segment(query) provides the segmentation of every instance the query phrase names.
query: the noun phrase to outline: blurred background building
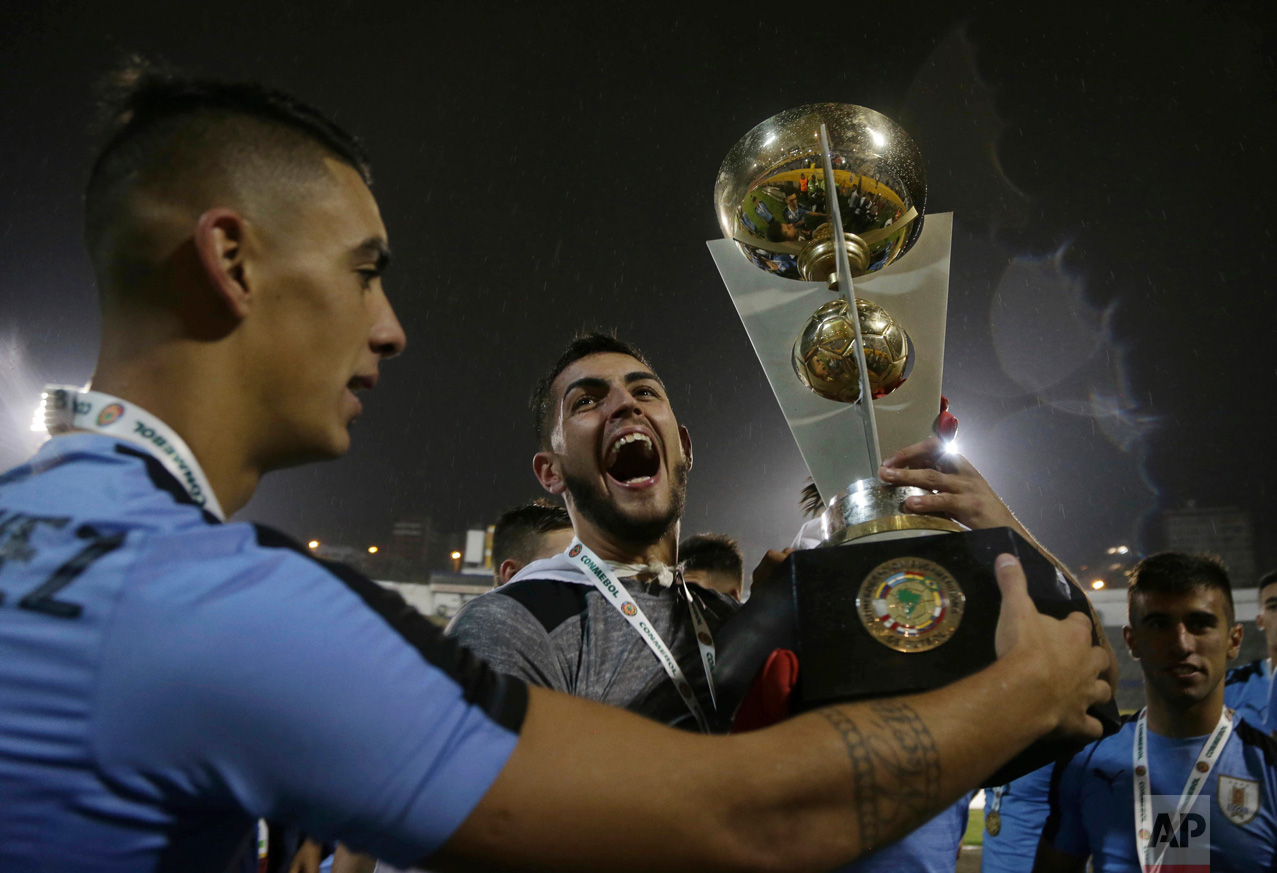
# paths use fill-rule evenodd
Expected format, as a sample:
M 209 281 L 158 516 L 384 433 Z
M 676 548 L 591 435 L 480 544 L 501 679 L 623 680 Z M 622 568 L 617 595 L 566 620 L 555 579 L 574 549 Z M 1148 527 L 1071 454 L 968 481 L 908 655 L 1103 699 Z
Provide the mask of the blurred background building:
M 397 591 L 409 604 L 438 624 L 445 625 L 463 604 L 493 587 L 493 573 L 491 561 L 492 527 L 476 527 L 462 531 L 443 531 L 427 516 L 412 516 L 395 521 L 384 544 L 359 546 L 310 540 L 307 545 L 318 558 L 345 563 L 387 588 Z

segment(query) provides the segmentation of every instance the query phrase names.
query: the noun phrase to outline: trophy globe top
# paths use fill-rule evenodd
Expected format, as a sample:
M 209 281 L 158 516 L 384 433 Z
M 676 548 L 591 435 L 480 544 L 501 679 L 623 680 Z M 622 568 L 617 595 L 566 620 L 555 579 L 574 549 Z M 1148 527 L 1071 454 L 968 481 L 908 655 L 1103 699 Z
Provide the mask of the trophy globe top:
M 804 105 L 782 112 L 758 124 L 732 147 L 719 169 L 714 192 L 715 207 L 723 232 L 756 267 L 780 277 L 802 281 L 828 281 L 835 272 L 836 249 L 830 214 L 835 202 L 842 219 L 853 276 L 870 274 L 898 260 L 920 237 L 925 209 L 926 181 L 921 152 L 902 127 L 876 111 L 851 104 L 821 103 Z M 819 132 L 822 122 L 828 131 L 834 178 L 832 186 L 826 182 Z

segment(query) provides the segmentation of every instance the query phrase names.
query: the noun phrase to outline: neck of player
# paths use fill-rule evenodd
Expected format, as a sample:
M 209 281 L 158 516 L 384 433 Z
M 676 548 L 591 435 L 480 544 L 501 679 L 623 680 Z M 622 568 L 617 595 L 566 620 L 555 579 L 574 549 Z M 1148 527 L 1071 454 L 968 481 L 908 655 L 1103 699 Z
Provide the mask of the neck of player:
M 656 561 L 672 566 L 676 563 L 679 526 L 677 522 L 658 540 L 646 543 L 631 541 L 603 529 L 572 511 L 575 533 L 579 540 L 602 559 L 618 563 L 633 564 L 644 564 Z
M 1205 698 L 1190 704 L 1168 701 L 1153 693 L 1146 682 L 1148 722 L 1149 730 L 1160 735 L 1175 738 L 1195 737 L 1209 735 L 1217 725 L 1224 706 L 1224 684 L 1221 680 Z
M 92 389 L 136 404 L 171 428 L 184 440 L 205 474 L 212 489 L 228 518 L 249 502 L 264 470 L 245 448 L 253 444 L 252 428 L 244 426 L 246 417 L 234 395 L 236 380 L 227 378 L 215 379 L 209 376 L 220 372 L 217 368 L 194 365 L 180 353 L 128 357 L 112 354 L 105 344 L 91 383 Z

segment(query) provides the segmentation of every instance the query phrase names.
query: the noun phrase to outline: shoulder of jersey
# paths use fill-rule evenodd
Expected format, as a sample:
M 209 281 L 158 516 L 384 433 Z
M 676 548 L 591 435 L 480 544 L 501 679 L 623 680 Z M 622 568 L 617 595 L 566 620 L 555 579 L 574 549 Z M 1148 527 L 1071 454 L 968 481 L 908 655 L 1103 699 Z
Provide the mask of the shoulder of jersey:
M 1119 728 L 1111 734 L 1091 743 L 1074 757 L 1088 759 L 1096 754 L 1101 747 L 1105 748 L 1105 754 L 1113 754 L 1109 747 L 1115 744 L 1120 744 L 1129 749 L 1135 725 L 1141 710 L 1119 716 Z
M 578 584 L 548 579 L 525 578 L 510 582 L 482 595 L 479 599 L 487 597 L 506 597 L 518 603 L 540 623 L 548 634 L 570 619 L 587 611 L 587 596 L 595 589 Z
M 1263 658 L 1249 663 L 1235 667 L 1227 671 L 1224 684 L 1229 685 L 1246 682 L 1258 677 L 1264 676 Z
M 1235 734 L 1244 745 L 1258 748 L 1263 754 L 1266 765 L 1270 768 L 1277 769 L 1277 739 L 1244 719 L 1238 722 L 1235 728 Z

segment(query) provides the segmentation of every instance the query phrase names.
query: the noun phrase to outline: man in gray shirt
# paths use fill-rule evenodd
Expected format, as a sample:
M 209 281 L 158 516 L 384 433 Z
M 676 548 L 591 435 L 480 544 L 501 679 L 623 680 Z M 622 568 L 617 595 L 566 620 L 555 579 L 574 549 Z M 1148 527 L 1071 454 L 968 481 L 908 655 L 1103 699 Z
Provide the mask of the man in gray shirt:
M 738 608 L 733 600 L 707 588 L 684 584 L 676 571 L 679 527 L 692 455 L 690 435 L 675 419 L 664 386 L 638 349 L 611 336 L 595 333 L 576 338 L 538 385 L 532 401 L 540 450 L 534 455 L 534 470 L 545 491 L 563 497 L 579 542 L 609 566 L 629 596 L 613 604 L 583 565 L 566 554 L 530 563 L 503 586 L 464 605 L 446 631 L 496 669 L 539 685 L 634 711 L 664 723 L 696 730 L 697 719 L 653 645 L 633 624 L 627 608 L 635 610 L 669 650 L 702 710 L 713 712 L 708 665 L 712 663 L 712 632 Z

